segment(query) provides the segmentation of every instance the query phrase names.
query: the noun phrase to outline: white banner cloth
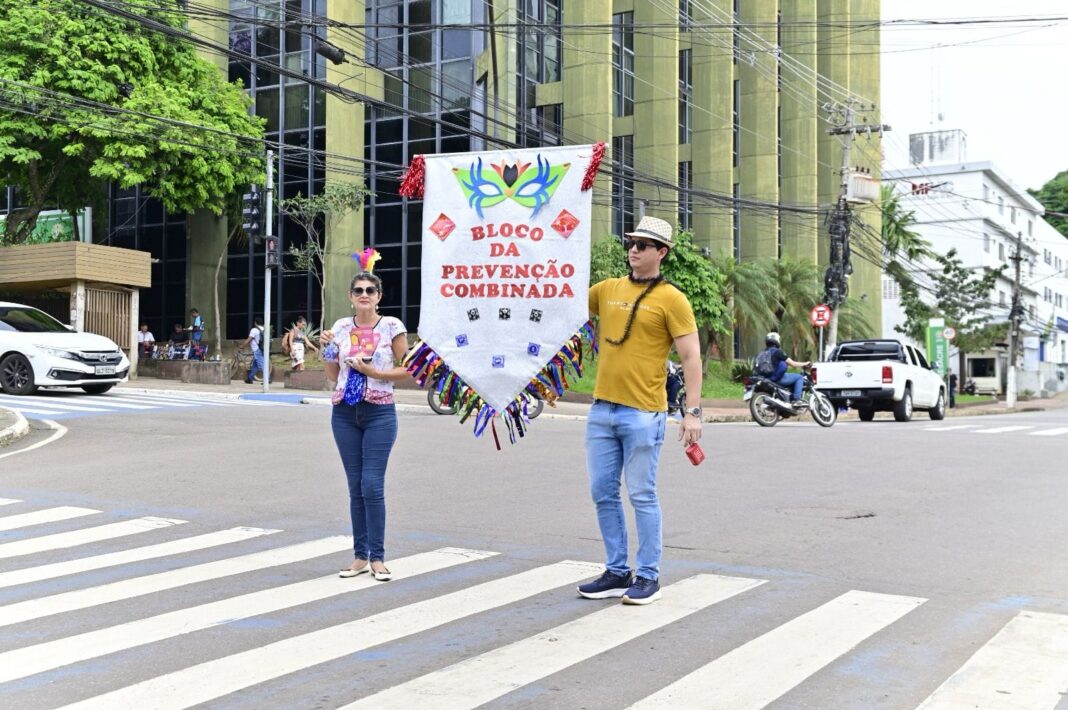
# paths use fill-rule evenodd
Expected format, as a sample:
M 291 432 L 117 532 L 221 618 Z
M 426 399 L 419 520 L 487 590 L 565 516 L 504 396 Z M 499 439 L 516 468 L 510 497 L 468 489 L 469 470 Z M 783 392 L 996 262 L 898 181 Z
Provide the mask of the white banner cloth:
M 588 297 L 592 190 L 581 191 L 581 180 L 594 152 L 591 145 L 425 156 L 420 338 L 497 412 L 501 412 L 588 319 Z

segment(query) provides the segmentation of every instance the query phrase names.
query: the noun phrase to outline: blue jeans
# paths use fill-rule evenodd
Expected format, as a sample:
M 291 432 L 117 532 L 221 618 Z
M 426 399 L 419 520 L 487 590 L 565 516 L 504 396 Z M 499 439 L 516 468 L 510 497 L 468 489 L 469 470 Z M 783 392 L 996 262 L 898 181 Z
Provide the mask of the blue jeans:
M 343 402 L 333 406 L 331 423 L 334 437 L 347 477 L 355 558 L 384 562 L 384 535 L 386 516 L 384 497 L 384 479 L 389 456 L 397 435 L 398 427 L 395 404 L 372 404 L 362 401 L 353 406 Z
M 256 349 L 252 354 L 252 363 L 245 381 L 252 382 L 256 373 L 258 372 L 262 373 L 264 369 L 264 356 L 262 350 Z
M 597 400 L 591 407 L 587 421 L 585 440 L 591 491 L 606 552 L 606 568 L 613 573 L 624 575 L 629 574 L 627 529 L 620 492 L 622 474 L 626 482 L 628 496 L 634 511 L 638 542 L 636 574 L 650 580 L 658 580 L 662 545 L 661 511 L 656 489 L 656 479 L 659 455 L 665 433 L 666 413 L 644 411 L 618 404 Z
M 792 387 L 792 401 L 801 400 L 803 388 L 803 378 L 801 374 L 795 373 L 785 373 L 777 383 L 788 388 Z

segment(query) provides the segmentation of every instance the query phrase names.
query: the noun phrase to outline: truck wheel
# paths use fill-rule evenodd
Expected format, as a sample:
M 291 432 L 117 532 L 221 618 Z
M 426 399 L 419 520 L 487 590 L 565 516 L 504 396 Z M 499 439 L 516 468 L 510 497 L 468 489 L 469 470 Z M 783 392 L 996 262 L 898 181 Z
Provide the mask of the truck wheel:
M 895 420 L 899 422 L 910 422 L 913 412 L 913 402 L 910 388 L 906 387 L 901 400 L 895 403 L 893 409 Z
M 860 421 L 869 422 L 874 419 L 875 412 L 873 408 L 860 408 L 857 410 Z
M 754 420 L 762 427 L 770 427 L 775 425 L 779 421 L 780 417 L 778 411 L 774 406 L 767 403 L 769 396 L 765 393 L 761 392 L 754 395 L 749 403 L 749 408 Z
M 944 393 L 940 391 L 938 399 L 934 407 L 928 411 L 931 420 L 939 421 L 944 419 L 946 407 Z

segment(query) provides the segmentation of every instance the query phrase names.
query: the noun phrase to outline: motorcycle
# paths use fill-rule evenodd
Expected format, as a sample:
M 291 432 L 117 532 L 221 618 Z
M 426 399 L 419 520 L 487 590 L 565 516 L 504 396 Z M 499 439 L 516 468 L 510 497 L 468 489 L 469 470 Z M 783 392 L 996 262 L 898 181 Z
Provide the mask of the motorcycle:
M 442 375 L 440 369 L 427 385 L 427 394 L 428 404 L 434 412 L 440 415 L 451 415 L 456 413 L 456 404 L 448 405 L 442 402 L 441 395 L 438 390 L 438 386 Z M 531 392 L 530 402 L 527 409 L 527 416 L 531 419 L 537 418 L 542 412 L 544 408 L 544 402 L 538 394 Z
M 666 383 L 668 407 L 668 412 L 669 416 L 673 414 L 681 414 L 685 406 L 686 396 L 685 382 L 681 365 L 670 360 L 667 361 L 667 374 Z
M 833 426 L 837 418 L 837 409 L 826 396 L 814 388 L 807 367 L 803 372 L 803 394 L 798 406 L 791 402 L 791 390 L 763 376 L 755 375 L 743 379 L 746 388 L 742 399 L 748 402 L 750 412 L 753 418 L 761 427 L 772 427 L 781 420 L 802 415 L 808 411 L 816 423 L 823 427 Z

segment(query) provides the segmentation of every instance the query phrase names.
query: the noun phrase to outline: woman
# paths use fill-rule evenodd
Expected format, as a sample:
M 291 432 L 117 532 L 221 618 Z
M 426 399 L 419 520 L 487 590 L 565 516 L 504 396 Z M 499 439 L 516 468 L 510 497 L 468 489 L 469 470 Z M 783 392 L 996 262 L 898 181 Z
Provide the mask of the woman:
M 382 281 L 370 272 L 362 272 L 352 279 L 349 296 L 355 314 L 336 321 L 331 329 L 320 336 L 323 344 L 335 343 L 338 349 L 337 362 L 326 361 L 327 376 L 338 381 L 333 397 L 332 428 L 348 481 L 355 558 L 352 564 L 338 573 L 342 577 L 351 577 L 370 571 L 376 580 L 386 581 L 393 577 L 384 563 L 384 532 L 385 526 L 384 479 L 389 455 L 397 435 L 397 420 L 392 383 L 408 377 L 407 371 L 397 364 L 407 352 L 406 328 L 398 318 L 378 315 L 378 305 L 382 297 Z
M 314 352 L 318 352 L 314 345 L 306 339 L 305 330 L 307 323 L 305 316 L 299 316 L 291 328 L 283 338 L 282 349 L 290 355 L 292 371 L 304 371 L 305 347 L 311 348 Z

